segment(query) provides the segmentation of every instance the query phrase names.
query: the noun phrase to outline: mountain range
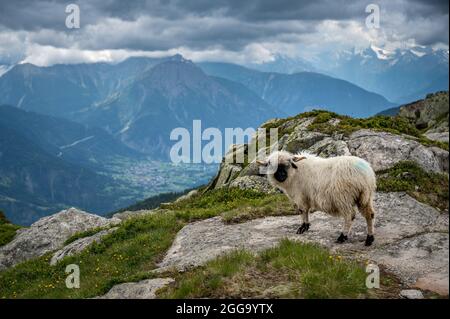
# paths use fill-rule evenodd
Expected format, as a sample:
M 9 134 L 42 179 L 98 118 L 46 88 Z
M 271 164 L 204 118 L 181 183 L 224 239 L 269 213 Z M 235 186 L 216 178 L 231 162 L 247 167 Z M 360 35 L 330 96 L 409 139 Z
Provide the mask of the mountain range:
M 167 158 L 170 143 L 169 139 L 170 131 L 177 127 L 191 127 L 193 119 L 201 119 L 204 127 L 212 126 L 220 128 L 231 127 L 254 127 L 268 118 L 283 114 L 281 110 L 266 103 L 253 92 L 240 84 L 209 76 L 193 63 L 178 55 L 162 61 L 158 59 L 132 58 L 116 65 L 106 64 L 57 65 L 43 68 L 28 64 L 18 65 L 5 74 L 0 79 L 0 102 L 26 110 L 63 118 L 79 123 L 98 126 L 117 138 L 130 147 L 153 156 Z
M 246 66 L 260 70 L 288 74 L 295 73 L 299 70 L 306 71 L 312 71 L 349 81 L 369 91 L 380 94 L 389 100 L 397 104 L 406 103 L 425 98 L 426 94 L 448 89 L 449 67 L 449 49 L 435 49 L 431 47 L 405 44 L 404 48 L 391 49 L 371 45 L 364 49 L 342 50 L 329 51 L 309 60 L 297 57 L 293 58 L 277 54 L 268 62 L 257 64 L 246 64 Z
M 312 72 L 302 72 L 291 74 L 287 74 L 257 71 L 234 64 L 208 62 L 199 64 L 207 74 L 222 77 L 240 83 L 249 88 L 269 104 L 277 106 L 289 115 L 293 115 L 313 109 L 325 109 L 339 113 L 356 117 L 366 117 L 377 113 L 394 105 L 380 95 L 365 90 L 349 82 L 318 73 Z

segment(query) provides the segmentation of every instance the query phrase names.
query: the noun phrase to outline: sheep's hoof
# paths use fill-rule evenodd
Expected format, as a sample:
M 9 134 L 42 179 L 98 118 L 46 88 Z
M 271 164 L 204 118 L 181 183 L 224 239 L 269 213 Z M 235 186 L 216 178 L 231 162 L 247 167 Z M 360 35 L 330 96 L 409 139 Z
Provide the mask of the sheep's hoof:
M 367 235 L 365 242 L 365 246 L 371 246 L 374 240 L 374 236 L 372 235 Z
M 298 229 L 296 233 L 299 234 L 301 234 L 308 230 L 309 230 L 310 224 L 311 223 L 303 223 Z
M 335 241 L 338 243 L 343 243 L 348 240 L 348 236 L 347 236 L 342 233 L 341 233 L 337 240 Z

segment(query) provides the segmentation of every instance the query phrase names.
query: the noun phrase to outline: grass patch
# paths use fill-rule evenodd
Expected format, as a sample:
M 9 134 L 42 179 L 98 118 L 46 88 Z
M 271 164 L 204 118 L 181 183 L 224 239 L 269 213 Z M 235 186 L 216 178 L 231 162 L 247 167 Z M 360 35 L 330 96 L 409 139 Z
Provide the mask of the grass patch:
M 254 255 L 248 252 L 240 250 L 218 258 L 209 262 L 204 266 L 182 274 L 176 274 L 176 284 L 159 292 L 159 297 L 164 298 L 359 298 L 369 296 L 365 283 L 367 274 L 363 265 L 352 261 L 346 261 L 341 258 L 329 255 L 327 250 L 314 244 L 298 243 L 284 239 L 277 247 L 265 251 L 259 255 Z
M 417 141 L 426 146 L 436 146 L 449 151 L 449 143 L 430 140 L 422 134 L 423 132 L 418 129 L 406 118 L 398 116 L 391 116 L 379 115 L 367 118 L 353 118 L 324 110 L 315 110 L 303 113 L 285 119 L 281 119 L 268 123 L 263 127 L 270 128 L 279 128 L 279 136 L 281 137 L 285 134 L 291 134 L 296 125 L 289 125 L 290 122 L 300 119 L 309 117 L 314 119 L 308 127 L 308 130 L 319 132 L 326 134 L 343 133 L 347 136 L 356 131 L 362 129 L 369 129 L 377 131 L 381 131 L 399 135 L 409 135 L 417 138 Z M 332 119 L 339 119 L 338 123 L 330 126 L 329 121 Z
M 404 191 L 417 200 L 437 208 L 444 210 L 449 208 L 449 175 L 436 173 L 428 172 L 423 169 L 417 164 L 411 161 L 404 161 L 398 163 L 389 169 L 378 172 L 377 187 L 378 191 L 391 192 Z
M 202 194 L 198 194 L 185 200 L 175 203 L 166 204 L 160 207 L 174 211 L 177 217 L 186 222 L 213 217 L 230 210 L 246 206 L 262 206 L 265 202 L 266 195 L 267 194 L 251 190 L 244 190 L 237 188 L 223 188 L 219 189 L 215 189 Z
M 340 122 L 336 126 L 332 126 L 327 123 L 329 119 L 331 119 L 331 115 L 326 116 L 322 114 L 321 117 L 328 120 L 326 121 L 323 120 L 315 121 L 309 125 L 308 129 L 328 134 L 331 134 L 336 132 L 348 135 L 360 129 L 372 129 L 372 130 L 388 132 L 395 134 L 405 134 L 417 137 L 421 136 L 420 131 L 410 124 L 408 120 L 400 117 L 385 116 L 381 115 L 368 118 L 357 119 L 346 116 L 339 115 L 334 117 L 339 118 Z
M 153 277 L 151 272 L 162 258 L 180 229 L 190 221 L 216 216 L 224 212 L 242 207 L 258 207 L 272 204 L 266 194 L 248 190 L 233 188 L 209 191 L 202 195 L 198 195 L 180 202 L 166 205 L 168 209 L 162 210 L 155 214 L 137 217 L 125 221 L 118 225 L 118 230 L 105 236 L 100 243 L 95 243 L 83 252 L 75 256 L 67 257 L 55 266 L 49 266 L 51 254 L 35 259 L 27 261 L 7 270 L 0 272 L 0 298 L 88 298 L 106 293 L 113 285 L 124 282 L 135 281 Z M 80 266 L 81 278 L 81 289 L 67 289 L 65 285 L 65 267 L 69 264 L 76 264 Z M 71 237 L 67 242 L 89 235 L 100 229 L 87 232 L 79 233 Z M 262 212 L 240 218 L 260 217 Z M 281 198 L 277 198 L 277 202 L 281 203 Z
M 12 224 L 7 220 L 3 212 L 1 210 L 0 212 L 0 246 L 1 246 L 5 245 L 11 241 L 12 241 L 16 234 L 16 231 L 21 228 L 20 226 Z
M 136 218 L 122 223 L 117 231 L 106 236 L 100 243 L 96 243 L 79 255 L 67 257 L 55 266 L 49 266 L 50 254 L 37 259 L 27 261 L 0 273 L 0 298 L 84 298 L 104 294 L 115 284 L 132 280 L 138 278 L 150 277 L 149 271 L 155 268 L 155 264 L 161 259 L 163 254 L 170 246 L 177 232 L 184 225 L 176 219 L 174 214 L 167 213 Z M 80 289 L 68 289 L 65 285 L 65 267 L 69 264 L 76 264 L 80 266 L 80 273 L 81 285 Z
M 81 231 L 74 234 L 70 237 L 64 242 L 64 246 L 69 244 L 79 239 L 92 236 L 99 232 L 108 228 L 110 227 L 97 227 L 95 228 L 84 231 Z
M 223 220 L 227 223 L 239 223 L 247 221 L 253 219 L 260 218 L 268 216 L 281 216 L 292 215 L 296 214 L 293 204 L 289 202 L 284 194 L 275 194 L 273 195 L 268 195 L 261 200 L 258 204 L 260 206 L 242 206 L 225 212 L 221 214 Z

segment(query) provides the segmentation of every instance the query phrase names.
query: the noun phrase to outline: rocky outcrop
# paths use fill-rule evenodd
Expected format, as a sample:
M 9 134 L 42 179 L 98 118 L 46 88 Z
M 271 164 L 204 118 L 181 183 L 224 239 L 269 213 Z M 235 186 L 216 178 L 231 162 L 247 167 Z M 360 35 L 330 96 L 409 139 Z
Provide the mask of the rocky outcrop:
M 126 283 L 117 285 L 112 288 L 109 292 L 102 296 L 95 298 L 98 299 L 156 299 L 156 292 L 160 289 L 168 285 L 174 281 L 172 278 L 158 278 L 156 279 L 149 279 L 134 283 Z
M 50 265 L 56 265 L 59 261 L 68 256 L 72 256 L 83 251 L 84 250 L 93 243 L 101 241 L 102 238 L 118 229 L 118 227 L 114 227 L 109 229 L 103 230 L 91 236 L 81 238 L 67 245 L 61 249 L 54 253 L 54 254 L 50 261 Z
M 29 227 L 19 232 L 11 242 L 0 248 L 0 271 L 26 260 L 44 255 L 45 253 L 53 251 L 60 248 L 68 238 L 76 233 L 99 227 L 104 227 L 117 224 L 121 221 L 117 219 L 109 219 L 96 215 L 90 214 L 74 208 L 70 208 L 53 215 L 40 219 Z
M 421 100 L 402 106 L 399 111 L 398 116 L 409 119 L 418 129 L 427 129 L 431 131 L 441 131 L 446 128 L 447 133 L 448 131 L 449 98 L 448 90 L 447 92 L 439 92 L 427 95 L 425 99 Z
M 324 157 L 347 155 L 352 155 L 360 157 L 370 162 L 375 171 L 387 169 L 402 161 L 414 161 L 428 172 L 449 173 L 449 152 L 441 148 L 422 144 L 419 138 L 407 135 L 400 135 L 376 130 L 364 129 L 357 130 L 351 133 L 325 133 L 313 130 L 309 126 L 315 122 L 316 117 L 293 118 L 285 120 L 272 120 L 263 124 L 269 127 L 277 126 L 279 134 L 283 134 L 276 143 L 259 150 L 259 153 L 268 153 L 273 149 L 284 150 L 294 153 L 305 151 Z M 208 190 L 218 188 L 234 186 L 238 185 L 243 188 L 252 188 L 262 192 L 272 191 L 268 186 L 261 187 L 265 182 L 260 177 L 259 169 L 254 158 L 247 157 L 245 163 L 236 163 L 233 159 L 248 155 L 249 149 L 253 149 L 258 139 L 258 134 L 251 140 L 249 145 L 232 145 L 221 164 L 218 174 L 209 186 Z M 443 141 L 448 141 L 448 120 L 445 133 L 441 131 L 434 133 L 430 131 L 424 135 L 432 140 Z M 426 118 L 433 118 L 435 124 L 445 111 L 440 103 L 438 108 L 426 112 Z M 327 127 L 337 126 L 342 120 L 338 118 L 331 118 L 326 123 Z M 408 118 L 414 112 L 403 115 Z M 439 121 L 440 125 L 445 122 Z M 259 182 L 253 184 L 254 180 Z
M 243 189 L 250 189 L 269 194 L 279 193 L 280 191 L 274 187 L 268 182 L 267 178 L 259 176 L 243 176 L 235 179 L 229 184 L 229 187 L 237 187 Z
M 446 168 L 444 166 L 441 158 L 445 156 L 448 162 L 448 152 L 444 150 L 440 150 L 440 155 L 436 155 L 434 148 L 424 146 L 418 142 L 398 135 L 384 132 L 377 132 L 369 130 L 360 130 L 351 134 L 347 142 L 351 154 L 366 159 L 371 164 L 375 171 L 377 171 L 389 168 L 401 161 L 414 161 L 427 171 L 444 172 Z
M 404 193 L 378 193 L 375 200 L 376 218 L 376 240 L 373 246 L 368 248 L 364 246 L 366 231 L 365 220 L 359 215 L 355 221 L 348 243 L 336 245 L 335 240 L 340 232 L 343 221 L 320 212 L 314 213 L 311 218 L 311 229 L 302 235 L 297 235 L 296 231 L 300 224 L 299 216 L 271 217 L 254 220 L 240 224 L 226 224 L 218 217 L 196 222 L 185 226 L 178 234 L 172 246 L 159 266 L 158 272 L 170 269 L 184 270 L 191 267 L 199 266 L 220 255 L 238 248 L 243 248 L 255 252 L 272 247 L 284 238 L 305 242 L 317 243 L 329 248 L 331 252 L 347 255 L 353 258 L 369 259 L 376 263 L 384 265 L 399 276 L 405 285 L 420 285 L 422 281 L 428 283 L 427 289 L 448 294 L 448 276 L 449 272 L 448 257 L 448 214 L 442 214 L 433 208 L 419 202 Z
M 114 214 L 112 217 L 123 221 L 124 220 L 125 220 L 139 216 L 150 215 L 155 213 L 157 211 L 155 210 L 140 210 L 136 211 L 126 211 Z
M 424 135 L 429 139 L 434 141 L 445 142 L 449 142 L 449 133 L 448 131 L 446 132 L 426 132 Z

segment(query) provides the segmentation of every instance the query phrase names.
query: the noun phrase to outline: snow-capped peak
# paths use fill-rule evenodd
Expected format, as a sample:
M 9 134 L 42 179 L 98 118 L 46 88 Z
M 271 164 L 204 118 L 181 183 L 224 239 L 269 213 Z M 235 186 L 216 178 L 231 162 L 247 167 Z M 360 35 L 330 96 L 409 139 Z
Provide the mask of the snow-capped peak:
M 376 54 L 378 59 L 384 60 L 388 60 L 391 59 L 394 53 L 394 52 L 381 48 L 374 46 L 376 45 L 371 44 L 370 49 Z

